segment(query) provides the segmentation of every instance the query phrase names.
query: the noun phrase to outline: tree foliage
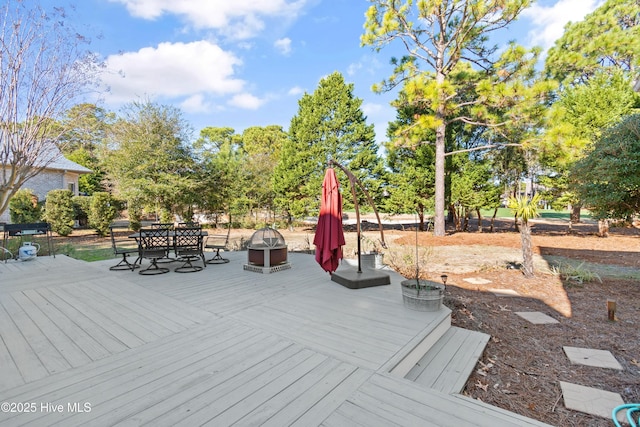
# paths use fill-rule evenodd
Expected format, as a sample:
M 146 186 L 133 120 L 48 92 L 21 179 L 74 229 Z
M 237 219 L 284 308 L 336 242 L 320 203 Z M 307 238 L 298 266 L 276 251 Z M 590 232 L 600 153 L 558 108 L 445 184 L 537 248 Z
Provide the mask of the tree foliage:
M 105 190 L 104 186 L 105 172 L 100 161 L 100 147 L 105 144 L 107 136 L 115 118 L 115 114 L 93 104 L 83 103 L 74 106 L 68 110 L 59 125 L 64 127 L 68 130 L 62 135 L 59 143 L 63 148 L 64 155 L 69 159 L 92 170 L 91 174 L 82 174 L 79 178 L 79 192 L 89 195 Z
M 55 159 L 55 146 L 69 129 L 66 125 L 56 122 L 70 106 L 72 102 L 82 96 L 95 83 L 99 68 L 97 57 L 85 49 L 89 41 L 74 30 L 64 8 L 55 8 L 49 12 L 33 2 L 21 1 L 6 1 L 0 8 L 0 107 L 0 165 L 4 166 L 0 171 L 0 214 L 6 210 L 10 199 L 28 179 L 38 174 Z
M 180 110 L 173 107 L 146 101 L 129 103 L 123 110 L 121 115 L 113 126 L 111 135 L 103 155 L 103 162 L 115 195 L 131 204 L 144 207 L 151 211 L 160 213 L 166 219 L 172 220 L 172 215 L 191 202 L 199 181 L 193 177 L 194 161 L 189 143 L 191 132 L 191 128 L 184 119 Z
M 573 169 L 573 176 L 579 193 L 594 217 L 601 219 L 616 218 L 627 218 L 640 212 L 640 114 L 635 114 L 626 118 L 617 125 L 605 131 L 595 144 L 592 151 L 585 157 L 576 163 Z
M 546 63 L 547 72 L 567 86 L 578 83 L 584 83 L 597 73 L 603 69 L 618 69 L 626 72 L 636 88 L 640 83 L 640 72 L 638 68 L 640 64 L 640 2 L 636 0 L 606 0 L 604 4 L 585 17 L 583 21 L 567 24 L 563 35 L 549 51 Z
M 203 187 L 199 194 L 201 207 L 212 213 L 224 213 L 230 215 L 244 214 L 247 210 L 247 199 L 245 191 L 248 184 L 245 157 L 241 147 L 241 137 L 235 133 L 234 129 L 226 127 L 221 128 L 213 127 L 208 127 L 201 130 L 200 137 L 195 145 L 201 164 L 201 183 Z

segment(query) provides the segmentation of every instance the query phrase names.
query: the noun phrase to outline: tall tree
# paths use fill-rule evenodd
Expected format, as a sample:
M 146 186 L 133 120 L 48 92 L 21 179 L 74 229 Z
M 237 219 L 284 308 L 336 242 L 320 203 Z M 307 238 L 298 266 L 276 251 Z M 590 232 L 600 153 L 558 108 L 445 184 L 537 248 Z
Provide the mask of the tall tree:
M 183 117 L 181 111 L 173 107 L 147 101 L 130 103 L 123 109 L 120 117 L 112 128 L 108 149 L 104 157 L 104 164 L 110 181 L 114 186 L 114 193 L 133 206 L 141 205 L 154 212 L 159 213 L 165 219 L 171 219 L 171 214 L 184 207 L 191 199 L 190 195 L 196 190 L 197 182 L 192 173 L 194 169 L 194 159 L 189 145 L 191 129 Z
M 324 171 L 331 157 L 349 169 L 375 194 L 381 186 L 379 178 L 384 171 L 382 162 L 377 153 L 378 146 L 375 142 L 373 125 L 367 125 L 365 117 L 361 109 L 362 100 L 353 96 L 353 84 L 347 84 L 340 73 L 335 72 L 321 80 L 318 87 L 313 94 L 305 94 L 299 101 L 298 114 L 292 118 L 289 130 L 289 138 L 284 142 L 279 162 L 274 172 L 274 188 L 276 192 L 276 203 L 288 214 L 290 221 L 293 217 L 304 215 L 317 210 Z M 347 204 L 350 198 L 345 198 Z
M 361 40 L 364 45 L 372 45 L 378 50 L 395 40 L 400 40 L 409 52 L 407 57 L 393 61 L 396 67 L 393 75 L 379 86 L 377 90 L 387 90 L 405 82 L 409 103 L 422 104 L 428 113 L 421 115 L 416 125 L 433 129 L 435 133 L 435 205 L 434 234 L 441 236 L 445 234 L 445 173 L 446 135 L 448 126 L 456 122 L 496 126 L 500 119 L 492 115 L 491 107 L 506 109 L 527 96 L 527 90 L 517 78 L 522 72 L 531 73 L 537 57 L 536 51 L 531 54 L 512 44 L 497 62 L 492 58 L 498 47 L 487 45 L 489 34 L 507 26 L 530 4 L 532 0 L 427 0 L 423 1 L 405 0 L 369 0 L 372 4 L 366 14 L 365 32 Z M 426 66 L 430 70 L 421 70 L 419 66 Z
M 6 1 L 0 8 L 0 214 L 7 209 L 9 200 L 26 181 L 39 173 L 55 159 L 56 144 L 62 141 L 62 136 L 69 130 L 69 126 L 58 126 L 56 122 L 72 104 L 97 82 L 99 63 L 96 56 L 86 50 L 88 41 L 74 29 L 64 9 L 55 7 L 50 13 L 34 2 L 19 1 L 15 2 Z

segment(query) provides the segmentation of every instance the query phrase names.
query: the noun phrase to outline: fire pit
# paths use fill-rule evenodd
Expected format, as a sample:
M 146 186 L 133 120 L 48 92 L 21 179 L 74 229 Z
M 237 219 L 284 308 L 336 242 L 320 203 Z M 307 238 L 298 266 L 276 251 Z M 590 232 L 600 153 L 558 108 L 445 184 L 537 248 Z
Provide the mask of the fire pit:
M 245 270 L 263 273 L 270 273 L 292 268 L 287 258 L 288 250 L 283 236 L 276 230 L 270 227 L 266 227 L 256 231 L 252 236 L 248 244 L 248 263 L 243 266 Z

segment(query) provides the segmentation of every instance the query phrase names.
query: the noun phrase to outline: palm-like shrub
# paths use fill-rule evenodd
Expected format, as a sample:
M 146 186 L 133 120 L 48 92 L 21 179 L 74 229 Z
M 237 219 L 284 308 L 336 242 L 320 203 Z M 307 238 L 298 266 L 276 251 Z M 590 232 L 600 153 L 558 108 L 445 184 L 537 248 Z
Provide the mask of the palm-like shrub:
M 534 277 L 534 271 L 533 254 L 531 236 L 531 232 L 529 220 L 539 216 L 539 204 L 541 200 L 540 194 L 538 193 L 531 198 L 519 196 L 510 197 L 508 206 L 521 222 L 520 232 L 523 257 L 523 267 L 522 271 L 525 277 L 529 278 Z

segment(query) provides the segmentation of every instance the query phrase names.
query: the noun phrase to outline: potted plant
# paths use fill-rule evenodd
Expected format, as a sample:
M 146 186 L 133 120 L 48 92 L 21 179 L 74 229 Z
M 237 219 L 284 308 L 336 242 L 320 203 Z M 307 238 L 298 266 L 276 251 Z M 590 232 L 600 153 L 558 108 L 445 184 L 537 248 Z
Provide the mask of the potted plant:
M 361 255 L 362 266 L 378 269 L 384 267 L 384 255 L 380 242 L 377 240 L 373 240 L 363 235 L 360 240 L 364 243 L 365 249 Z
M 417 279 L 409 279 L 401 281 L 401 286 L 404 305 L 408 308 L 413 310 L 434 312 L 439 310 L 442 306 L 442 302 L 446 285 L 434 281 L 416 278 Z
M 447 276 L 442 274 L 441 278 L 443 283 L 440 283 L 420 277 L 420 261 L 418 247 L 418 228 L 416 225 L 415 254 L 415 259 L 409 254 L 405 254 L 399 259 L 396 257 L 392 257 L 391 263 L 406 279 L 401 282 L 401 287 L 404 305 L 408 308 L 413 310 L 434 312 L 441 308 L 445 290 Z M 408 265 L 411 261 L 415 264 L 412 272 Z M 398 262 L 404 265 L 400 269 L 397 265 Z

